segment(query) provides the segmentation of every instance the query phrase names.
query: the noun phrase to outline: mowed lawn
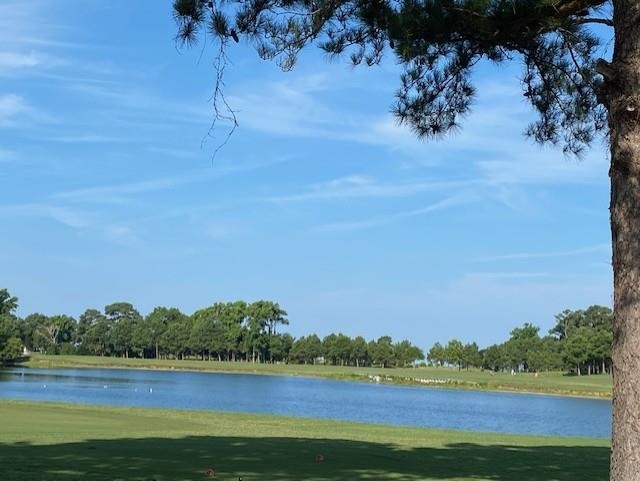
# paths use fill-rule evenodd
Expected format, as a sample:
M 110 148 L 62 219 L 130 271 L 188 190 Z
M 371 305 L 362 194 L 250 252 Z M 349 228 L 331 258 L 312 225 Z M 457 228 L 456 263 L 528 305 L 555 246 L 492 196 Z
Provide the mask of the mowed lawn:
M 577 376 L 560 373 L 520 373 L 516 375 L 477 370 L 470 371 L 447 368 L 422 367 L 418 368 L 361 368 L 350 366 L 299 365 L 287 364 L 259 364 L 240 362 L 229 362 L 186 360 L 129 359 L 91 356 L 51 356 L 34 354 L 26 365 L 33 367 L 103 367 L 209 371 L 246 373 L 315 376 L 337 379 L 368 380 L 370 376 L 382 376 L 382 381 L 391 382 L 435 386 L 474 389 L 520 391 L 570 395 L 600 397 L 610 397 L 612 384 L 610 375 Z
M 186 411 L 101 407 L 12 401 L 0 401 L 0 478 L 4 481 L 69 481 L 73 480 L 190 481 L 210 479 L 256 481 L 296 481 L 448 480 L 541 481 L 591 481 L 608 479 L 609 447 L 607 440 L 513 436 L 405 428 L 257 415 Z

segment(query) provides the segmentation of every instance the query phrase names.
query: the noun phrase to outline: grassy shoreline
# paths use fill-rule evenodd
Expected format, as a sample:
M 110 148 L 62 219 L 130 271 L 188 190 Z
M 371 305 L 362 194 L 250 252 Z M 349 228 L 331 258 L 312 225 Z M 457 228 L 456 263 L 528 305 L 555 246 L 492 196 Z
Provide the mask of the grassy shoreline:
M 180 361 L 130 358 L 130 359 L 90 356 L 59 356 L 35 354 L 24 364 L 29 368 L 110 368 L 208 372 L 266 375 L 284 375 L 313 377 L 364 382 L 379 382 L 393 384 L 445 388 L 569 396 L 606 399 L 611 399 L 611 376 L 568 376 L 561 373 L 519 374 L 512 376 L 507 373 L 492 373 L 477 370 L 465 371 L 458 371 L 454 369 L 425 367 L 384 369 L 378 368 L 359 368 L 350 366 L 299 365 L 277 364 L 257 364 L 241 362 L 230 362 L 187 360 Z
M 52 480 L 57 481 L 96 480 L 147 481 L 194 481 L 206 478 L 206 471 L 211 468 L 221 480 L 267 481 L 304 480 L 308 481 L 429 480 L 572 481 L 576 479 L 587 481 L 606 480 L 609 468 L 609 442 L 602 439 L 527 436 L 384 426 L 379 425 L 252 414 L 112 407 L 0 400 L 0 419 L 4 420 L 0 434 L 0 471 L 6 481 Z

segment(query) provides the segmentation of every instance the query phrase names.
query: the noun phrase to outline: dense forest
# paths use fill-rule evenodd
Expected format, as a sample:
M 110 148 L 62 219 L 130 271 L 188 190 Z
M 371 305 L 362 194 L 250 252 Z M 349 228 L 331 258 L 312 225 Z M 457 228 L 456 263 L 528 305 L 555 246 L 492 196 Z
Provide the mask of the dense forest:
M 277 362 L 307 364 L 322 362 L 335 365 L 394 367 L 413 365 L 425 359 L 424 351 L 407 340 L 395 343 L 389 335 L 368 341 L 362 336 L 352 338 L 343 334 L 331 334 L 322 338 L 315 334 L 294 339 L 289 333 L 279 332 L 281 327 L 289 324 L 286 311 L 277 303 L 265 300 L 249 303 L 241 301 L 214 304 L 188 315 L 175 308 L 157 307 L 145 317 L 129 303 L 120 302 L 107 305 L 103 311 L 88 309 L 76 319 L 65 314 L 49 316 L 37 313 L 21 318 L 16 315 L 18 300 L 5 289 L 0 289 L 0 362 L 13 362 L 23 356 L 23 350 L 52 354 L 70 354 L 148 358 L 217 360 L 247 362 Z M 533 372 L 566 370 L 578 374 L 609 373 L 611 364 L 612 312 L 608 307 L 592 306 L 585 310 L 565 311 L 556 316 L 556 324 L 547 336 L 541 337 L 539 328 L 528 323 L 511 331 L 510 337 L 506 342 L 480 349 L 476 342 L 467 343 L 454 339 L 445 344 L 436 343 L 429 351 L 426 359 L 431 365 L 454 367 L 461 369 L 478 368 L 496 371 Z

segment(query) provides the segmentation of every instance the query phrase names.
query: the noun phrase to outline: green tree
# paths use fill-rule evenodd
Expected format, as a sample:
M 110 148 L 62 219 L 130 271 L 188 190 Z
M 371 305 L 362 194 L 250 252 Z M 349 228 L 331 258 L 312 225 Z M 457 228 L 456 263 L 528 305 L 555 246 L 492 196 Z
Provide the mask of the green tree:
M 270 305 L 265 301 L 257 301 L 247 306 L 247 332 L 244 340 L 246 344 L 247 352 L 251 352 L 251 356 L 252 362 L 259 361 L 263 350 L 266 343 L 264 339 L 266 335 L 267 327 L 269 323 L 269 317 L 272 311 Z
M 293 343 L 293 339 L 291 335 L 287 333 L 276 334 L 276 335 L 272 337 L 272 341 L 270 347 L 272 356 L 274 361 L 279 362 L 288 362 L 289 356 L 292 349 Z
M 611 330 L 601 328 L 595 330 L 595 334 L 593 340 L 594 357 L 600 362 L 600 370 L 601 374 L 606 374 L 608 367 L 611 363 L 612 350 L 613 338 L 613 334 Z
M 88 309 L 80 315 L 75 331 L 74 340 L 77 347 L 77 354 L 87 354 L 91 353 L 87 341 L 87 335 L 92 326 L 92 324 L 97 317 L 105 317 L 98 310 L 92 309 Z
M 428 353 L 427 356 L 428 361 L 433 365 L 437 367 L 441 367 L 445 364 L 446 360 L 445 353 L 445 348 L 437 341 L 431 348 Z
M 371 341 L 368 348 L 371 358 L 372 363 L 384 368 L 391 366 L 394 362 L 394 351 L 391 337 L 387 336 L 382 336 L 376 341 Z
M 556 325 L 548 332 L 562 340 L 568 337 L 573 329 L 581 327 L 600 328 L 611 331 L 613 324 L 613 313 L 610 308 L 603 306 L 593 305 L 584 310 L 575 310 L 577 311 L 566 310 L 555 316 L 556 320 Z
M 501 345 L 492 345 L 482 351 L 482 367 L 485 369 L 489 369 L 495 372 L 505 369 L 505 358 L 503 350 Z
M 18 360 L 22 354 L 23 345 L 20 339 L 15 334 L 3 339 L 7 333 L 11 333 L 11 326 L 6 326 L 4 321 L 0 319 L 0 365 L 6 363 L 10 363 Z
M 339 333 L 336 338 L 334 347 L 336 355 L 339 360 L 341 365 L 348 365 L 352 357 L 352 342 L 351 338 L 341 333 Z
M 294 341 L 290 355 L 291 359 L 295 362 L 307 364 L 315 364 L 316 360 L 323 355 L 323 346 L 322 342 L 318 336 L 313 334 L 306 337 L 302 337 Z
M 601 328 L 607 330 L 612 330 L 613 326 L 613 312 L 610 308 L 605 306 L 594 305 L 587 308 L 584 312 L 584 320 L 582 325 L 594 328 Z
M 303 336 L 294 340 L 290 354 L 290 360 L 295 363 L 306 364 L 313 361 L 309 359 L 307 351 L 307 338 Z
M 288 325 L 289 321 L 286 317 L 287 313 L 278 304 L 271 301 L 260 300 L 250 304 L 247 308 L 247 322 L 249 329 L 248 336 L 248 340 L 251 347 L 253 360 L 256 361 L 256 354 L 258 354 L 260 359 L 265 360 L 269 354 L 268 350 L 270 342 L 270 338 L 277 333 L 277 329 L 279 325 Z
M 81 345 L 81 352 L 86 350 L 91 353 L 103 356 L 110 354 L 112 350 L 111 339 L 112 322 L 103 314 L 99 311 L 95 309 L 88 309 L 79 317 L 79 326 L 82 326 L 83 335 L 80 339 Z
M 480 354 L 478 345 L 474 342 L 465 344 L 463 350 L 463 365 L 468 371 L 470 367 L 474 367 L 478 368 L 481 367 L 482 362 L 482 358 Z
M 577 375 L 581 375 L 583 366 L 588 360 L 593 348 L 591 344 L 592 340 L 591 330 L 585 327 L 581 327 L 575 329 L 571 336 L 566 340 L 563 346 L 562 353 L 563 359 L 568 366 L 573 366 Z
M 544 365 L 544 369 L 548 371 L 558 371 L 562 369 L 563 365 L 561 354 L 562 343 L 552 336 L 544 336 L 541 341 L 541 351 L 544 352 L 545 361 Z
M 175 319 L 180 319 L 182 314 L 178 309 L 174 308 L 160 307 L 156 307 L 153 311 L 146 316 L 139 324 L 135 333 L 137 340 L 136 344 L 145 350 L 152 351 L 155 358 L 158 359 L 160 356 L 160 350 L 161 340 L 170 322 Z
M 122 302 L 118 302 L 106 306 L 104 312 L 111 325 L 110 333 L 111 337 L 111 343 L 115 352 L 118 353 L 124 357 L 128 358 L 131 350 L 134 345 L 134 333 L 138 324 L 142 321 L 142 316 L 130 303 Z
M 562 340 L 566 338 L 571 330 L 581 326 L 583 315 L 583 311 L 578 310 L 578 311 L 565 310 L 555 316 L 556 324 L 548 333 L 555 336 L 559 339 Z
M 318 336 L 314 334 L 307 336 L 307 344 L 306 351 L 311 363 L 315 364 L 318 358 L 322 356 L 323 349 L 322 346 L 322 342 Z
M 48 346 L 48 338 L 46 334 L 45 326 L 48 321 L 47 316 L 39 313 L 33 313 L 18 321 L 20 328 L 20 336 L 26 348 L 31 351 L 36 351 L 44 353 Z
M 528 371 L 530 362 L 529 358 L 532 353 L 539 349 L 541 340 L 539 336 L 539 327 L 533 325 L 529 323 L 526 323 L 521 327 L 513 329 L 510 334 L 511 336 L 506 344 L 505 349 L 511 363 L 512 368 L 517 371 L 521 370 Z
M 76 323 L 74 319 L 66 315 L 53 315 L 55 316 L 45 317 L 45 322 L 40 325 L 40 328 L 42 335 L 46 340 L 48 348 L 52 353 L 57 353 L 62 343 L 69 342 L 73 339 L 74 331 L 75 333 Z
M 458 367 L 459 371 L 462 367 L 464 362 L 464 344 L 460 340 L 454 339 L 448 342 L 444 350 L 445 359 L 447 364 Z
M 12 315 L 18 306 L 18 299 L 10 295 L 10 294 L 6 288 L 2 288 L 0 291 L 0 316 L 7 316 Z
M 19 337 L 20 333 L 20 327 L 17 321 L 17 318 L 14 313 L 18 306 L 18 300 L 10 295 L 7 289 L 0 289 L 0 364 L 10 363 L 17 360 L 21 356 L 23 343 Z
M 357 367 L 364 366 L 369 363 L 369 355 L 367 349 L 367 342 L 362 336 L 358 336 L 351 342 L 352 357 Z
M 546 336 L 540 340 L 535 349 L 528 353 L 528 370 L 534 372 L 560 370 L 563 368 L 563 363 L 561 355 L 562 342 L 551 336 Z
M 201 354 L 203 361 L 207 356 L 209 360 L 212 353 L 217 354 L 224 349 L 224 338 L 220 321 L 220 315 L 221 305 L 217 304 L 197 311 L 192 315 L 192 327 L 189 342 L 189 348 L 193 351 Z
M 223 325 L 225 336 L 225 349 L 227 352 L 227 358 L 234 361 L 241 350 L 242 340 L 246 330 L 244 325 L 247 319 L 247 304 L 243 301 L 235 301 L 237 302 L 227 303 L 223 308 L 221 314 L 221 321 Z
M 12 362 L 18 359 L 22 352 L 22 343 L 19 337 L 19 327 L 14 316 L 8 314 L 0 315 L 0 364 Z
M 324 357 L 325 363 L 336 365 L 338 362 L 339 355 L 338 351 L 336 347 L 337 335 L 332 333 L 323 338 L 322 343 L 322 356 Z
M 168 323 L 167 328 L 160 339 L 161 349 L 165 352 L 172 355 L 176 359 L 183 359 L 189 352 L 189 345 L 192 329 L 192 321 L 190 317 L 180 313 L 180 315 L 172 316 Z
M 421 349 L 414 345 L 408 340 L 403 340 L 393 346 L 395 361 L 396 366 L 406 366 L 416 361 L 421 360 L 425 358 L 424 354 Z

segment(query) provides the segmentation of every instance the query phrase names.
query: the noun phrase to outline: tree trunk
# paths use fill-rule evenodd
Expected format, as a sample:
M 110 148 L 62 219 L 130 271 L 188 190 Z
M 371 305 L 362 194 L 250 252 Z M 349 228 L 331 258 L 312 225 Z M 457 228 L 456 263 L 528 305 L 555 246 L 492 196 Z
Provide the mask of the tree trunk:
M 613 351 L 613 415 L 611 481 L 640 481 L 640 260 L 640 2 L 636 0 L 614 0 L 615 45 L 611 70 L 613 75 L 606 75 L 606 92 L 608 106 L 611 148 L 611 203 L 610 207 L 613 254 L 614 294 Z

